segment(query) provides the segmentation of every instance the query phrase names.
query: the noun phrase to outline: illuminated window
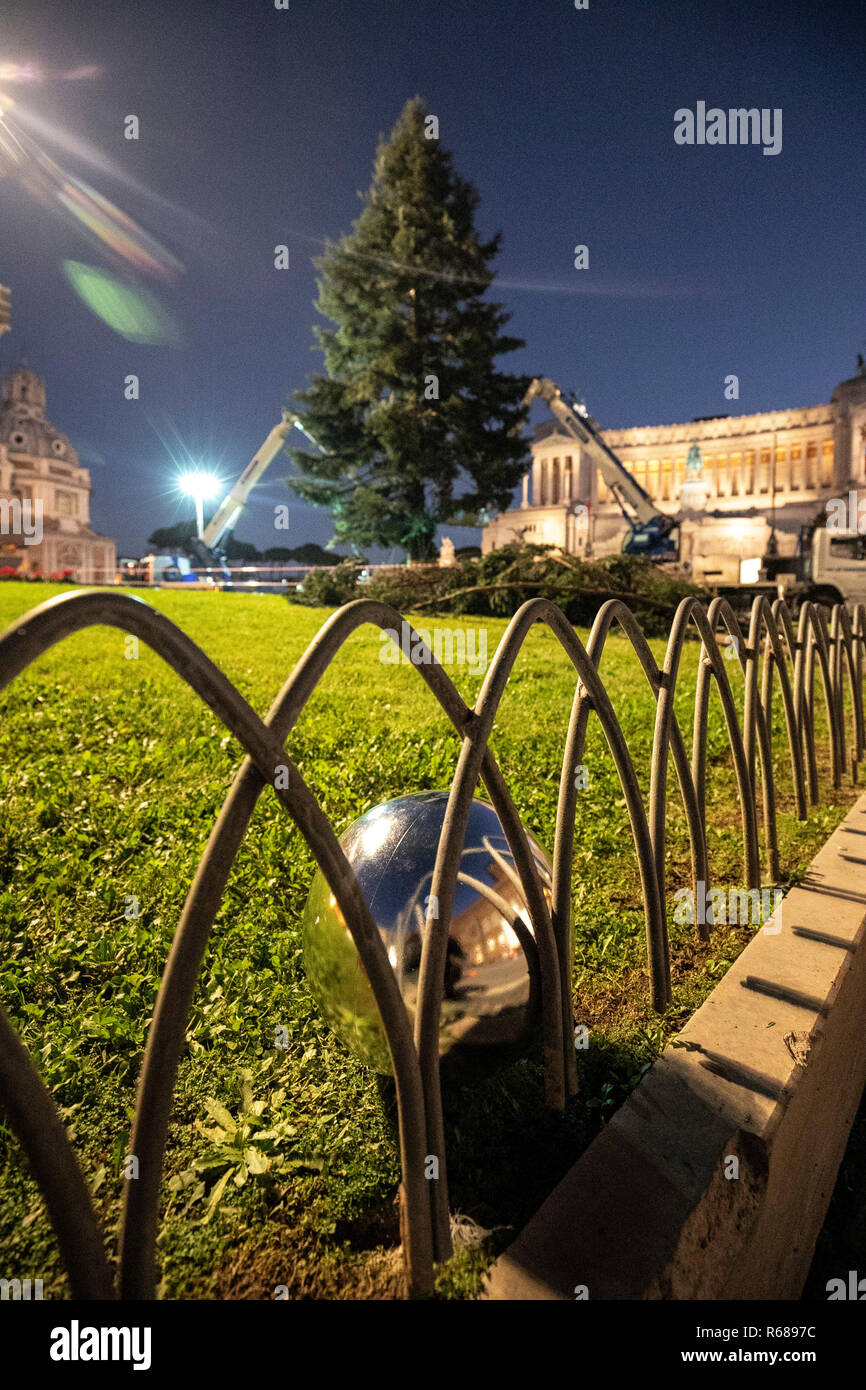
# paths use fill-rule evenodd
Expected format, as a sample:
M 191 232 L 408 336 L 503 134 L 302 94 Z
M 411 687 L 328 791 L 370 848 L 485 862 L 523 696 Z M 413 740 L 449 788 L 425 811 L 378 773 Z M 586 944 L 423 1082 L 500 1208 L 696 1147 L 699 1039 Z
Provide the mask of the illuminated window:
M 56 505 L 58 514 L 62 516 L 72 516 L 77 515 L 78 509 L 78 500 L 76 495 L 56 489 L 55 496 Z
M 833 440 L 828 440 L 823 443 L 821 461 L 821 481 L 820 485 L 823 487 L 832 485 L 833 479 L 834 444 Z

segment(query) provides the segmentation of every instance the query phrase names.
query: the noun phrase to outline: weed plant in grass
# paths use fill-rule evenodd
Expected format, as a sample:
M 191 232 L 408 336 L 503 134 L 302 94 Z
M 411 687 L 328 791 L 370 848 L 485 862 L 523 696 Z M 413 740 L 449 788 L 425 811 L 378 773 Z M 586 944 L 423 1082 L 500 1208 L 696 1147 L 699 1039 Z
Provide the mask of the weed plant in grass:
M 143 644 L 134 660 L 120 631 L 93 628 L 54 647 L 3 692 L 0 726 L 0 995 L 72 1133 L 109 1245 L 116 1234 L 137 1076 L 163 964 L 198 860 L 241 758 L 240 748 L 197 697 Z M 402 1292 L 395 1199 L 399 1175 L 392 1086 L 365 1071 L 324 1024 L 306 985 L 301 955 L 300 918 L 315 866 L 303 840 L 270 791 L 264 792 L 237 858 L 198 981 L 171 1115 L 159 1250 L 164 1297 L 272 1297 L 280 1284 L 294 1297 L 382 1297 Z M 592 721 L 585 760 L 589 786 L 578 797 L 574 875 L 574 1023 L 589 1026 L 589 1048 L 579 1053 L 580 1092 L 561 1117 L 544 1110 L 540 1057 L 532 1053 L 494 1076 L 445 1075 L 450 1192 L 461 1244 L 438 1284 L 441 1297 L 471 1297 L 488 1263 L 548 1192 L 741 950 L 755 928 L 719 926 L 706 946 L 673 920 L 673 890 L 688 883 L 688 843 L 673 776 L 667 853 L 674 1001 L 662 1018 L 649 1009 L 641 895 L 623 796 L 598 725 Z M 459 742 L 414 668 L 380 664 L 378 631 L 367 627 L 351 637 L 324 677 L 289 740 L 289 751 L 338 832 L 373 805 L 404 793 L 450 786 Z M 576 676 L 556 640 L 540 627 L 532 631 L 509 681 L 491 743 L 527 829 L 552 851 L 561 757 Z M 165 591 L 146 599 L 193 638 L 262 714 L 329 613 L 287 604 L 281 597 Z M 1 1129 L 0 1247 L 4 1274 L 44 1278 L 46 1298 L 69 1291 L 39 1193 L 14 1139 Z M 716 884 L 741 883 L 740 813 L 720 705 L 714 695 L 709 720 L 708 784 L 711 868 Z M 781 711 L 774 730 L 782 867 L 787 882 L 799 875 L 854 796 L 851 788 L 832 794 L 822 753 L 824 803 L 801 825 L 794 820 Z M 648 791 L 653 702 L 629 645 L 612 636 L 601 669 L 627 737 L 644 794 Z M 60 589 L 10 583 L 0 588 L 0 628 Z M 683 729 L 690 731 L 697 648 L 685 651 L 676 705 Z M 466 700 L 474 700 L 481 680 L 454 666 L 449 672 Z M 491 655 L 505 627 L 504 619 L 484 618 Z M 478 625 L 479 617 L 449 617 L 447 626 Z

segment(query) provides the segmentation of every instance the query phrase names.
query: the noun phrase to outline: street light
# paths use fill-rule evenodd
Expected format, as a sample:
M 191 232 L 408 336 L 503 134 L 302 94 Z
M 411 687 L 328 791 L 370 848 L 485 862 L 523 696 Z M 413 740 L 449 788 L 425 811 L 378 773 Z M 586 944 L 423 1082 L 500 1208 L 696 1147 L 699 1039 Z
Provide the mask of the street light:
M 202 540 L 204 529 L 203 504 L 205 500 L 214 496 L 220 487 L 219 481 L 214 475 L 205 473 L 189 473 L 182 476 L 179 480 L 179 485 L 184 492 L 194 498 L 196 509 L 197 537 Z

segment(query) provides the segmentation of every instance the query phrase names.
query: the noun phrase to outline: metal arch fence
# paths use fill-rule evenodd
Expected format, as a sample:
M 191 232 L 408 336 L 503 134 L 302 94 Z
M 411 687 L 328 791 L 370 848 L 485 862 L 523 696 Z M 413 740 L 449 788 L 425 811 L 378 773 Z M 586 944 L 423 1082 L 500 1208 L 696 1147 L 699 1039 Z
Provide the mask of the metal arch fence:
M 694 882 L 709 888 L 706 824 L 707 715 L 712 681 L 720 696 L 741 802 L 744 876 L 749 889 L 761 887 L 756 760 L 760 763 L 766 876 L 778 880 L 776 807 L 771 740 L 774 676 L 778 672 L 798 818 L 819 798 L 815 737 L 815 675 L 819 672 L 829 732 L 831 782 L 839 787 L 846 763 L 845 682 L 850 692 L 852 781 L 865 744 L 862 692 L 866 607 L 823 609 L 804 603 L 796 626 L 784 602 L 755 598 L 746 635 L 727 600 L 683 599 L 673 619 L 663 667 L 659 667 L 635 618 L 622 602 L 610 599 L 598 612 L 585 648 L 560 608 L 540 597 L 524 604 L 511 621 L 494 655 L 474 709 L 469 707 L 413 629 L 425 659 L 417 669 L 462 740 L 429 891 L 439 913 L 426 921 L 414 1032 L 378 930 L 329 821 L 283 746 L 316 685 L 347 638 L 362 624 L 399 630 L 402 616 L 386 604 L 361 598 L 334 613 L 307 649 L 263 721 L 216 666 L 183 632 L 139 597 L 106 591 L 72 593 L 48 601 L 23 617 L 0 638 L 0 690 L 56 642 L 91 625 L 112 625 L 143 640 L 179 674 L 241 743 L 246 755 L 214 825 L 174 935 L 147 1039 L 129 1150 L 139 1160 L 139 1178 L 126 1184 L 115 1280 L 85 1181 L 57 1109 L 6 1013 L 0 1008 L 0 1106 L 32 1165 L 77 1299 L 152 1298 L 155 1290 L 158 1211 L 170 1106 L 196 980 L 233 863 L 260 793 L 269 783 L 299 829 L 328 881 L 366 969 L 388 1040 L 396 1079 L 401 1165 L 401 1233 L 410 1294 L 427 1297 L 433 1290 L 434 1265 L 451 1253 L 438 1045 L 448 933 L 470 804 L 480 780 L 498 814 L 521 881 L 533 926 L 540 982 L 546 1103 L 560 1109 L 578 1087 L 571 1023 L 571 887 L 577 790 L 574 771 L 582 762 L 590 713 L 596 713 L 614 761 L 628 813 L 643 893 L 652 1004 L 662 1012 L 672 998 L 665 906 L 665 856 L 668 766 L 672 761 L 684 807 Z M 549 905 L 517 811 L 488 742 L 512 667 L 530 628 L 540 621 L 552 631 L 573 663 L 577 680 L 565 744 L 557 812 L 552 893 Z M 656 703 L 648 812 L 620 723 L 599 671 L 605 643 L 615 625 L 632 645 Z M 684 642 L 692 629 L 701 641 L 690 755 L 673 709 Z M 742 728 L 727 669 L 739 664 L 745 685 Z M 425 1179 L 426 1158 L 439 1158 L 439 1181 Z

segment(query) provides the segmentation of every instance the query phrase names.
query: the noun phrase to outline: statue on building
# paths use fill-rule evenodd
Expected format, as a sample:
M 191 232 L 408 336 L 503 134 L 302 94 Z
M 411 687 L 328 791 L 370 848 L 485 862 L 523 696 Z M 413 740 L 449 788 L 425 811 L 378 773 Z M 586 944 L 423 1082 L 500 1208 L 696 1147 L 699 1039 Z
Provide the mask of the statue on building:
M 703 475 L 703 468 L 701 450 L 697 442 L 693 441 L 687 455 L 684 478 L 680 494 L 680 507 L 684 512 L 693 511 L 701 511 L 705 508 L 707 497 L 707 487 Z
M 447 537 L 443 537 L 440 548 L 439 559 L 438 563 L 440 567 L 448 567 L 456 565 L 456 560 L 455 547 L 453 541 Z

